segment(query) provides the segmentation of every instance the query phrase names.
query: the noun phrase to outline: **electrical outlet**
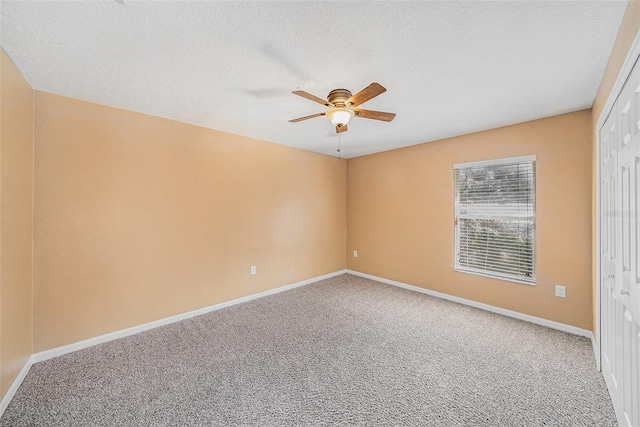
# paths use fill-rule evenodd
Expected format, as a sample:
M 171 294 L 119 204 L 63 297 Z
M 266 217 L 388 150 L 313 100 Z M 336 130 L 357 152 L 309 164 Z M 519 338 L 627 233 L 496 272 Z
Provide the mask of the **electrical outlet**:
M 250 269 L 250 274 L 252 275 L 256 275 L 257 269 L 256 271 L 256 266 L 251 266 Z
M 555 285 L 555 296 L 558 297 L 565 298 L 566 292 L 566 290 L 565 286 L 559 285 Z
M 358 252 L 359 251 L 355 250 L 353 252 L 353 257 L 358 257 Z

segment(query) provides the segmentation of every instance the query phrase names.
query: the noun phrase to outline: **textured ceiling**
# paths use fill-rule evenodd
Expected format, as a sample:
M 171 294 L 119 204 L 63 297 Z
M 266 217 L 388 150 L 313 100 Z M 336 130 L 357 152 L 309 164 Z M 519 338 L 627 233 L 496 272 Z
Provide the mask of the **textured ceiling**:
M 349 131 L 340 135 L 343 157 L 353 157 L 591 107 L 603 73 L 626 5 L 626 1 L 430 2 L 339 2 L 317 1 L 295 2 L 145 2 L 127 1 L 47 2 L 1 1 L 1 45 L 35 89 L 185 122 L 335 156 L 339 138 L 330 122 L 324 116 L 291 125 L 287 120 L 323 111 L 324 107 L 290 93 L 298 88 L 324 98 L 334 88 L 348 88 L 354 93 L 376 80 L 389 90 L 361 107 L 398 113 L 393 123 L 355 118 L 349 125 Z

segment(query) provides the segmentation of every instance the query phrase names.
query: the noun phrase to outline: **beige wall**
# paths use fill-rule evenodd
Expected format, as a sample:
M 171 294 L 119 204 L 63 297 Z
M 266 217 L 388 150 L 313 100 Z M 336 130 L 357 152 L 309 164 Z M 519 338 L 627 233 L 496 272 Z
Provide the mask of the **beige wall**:
M 0 398 L 4 396 L 32 352 L 32 232 L 33 158 L 33 90 L 4 51 L 0 51 L 0 98 L 0 282 Z
M 346 161 L 248 138 L 36 91 L 34 259 L 34 351 L 40 351 L 332 272 L 345 269 L 346 215 Z M 249 275 L 250 265 L 257 265 L 257 276 Z
M 596 300 L 595 296 L 596 290 L 596 254 L 595 250 L 596 246 L 596 214 L 597 204 L 596 191 L 597 187 L 596 156 L 596 146 L 597 124 L 605 104 L 615 82 L 633 41 L 640 28 L 640 2 L 632 0 L 628 2 L 626 10 L 601 83 L 592 107 L 592 208 L 593 212 L 592 225 L 592 243 L 594 250 L 592 254 L 593 269 L 592 273 L 593 311 L 594 313 L 593 318 L 595 322 Z M 592 329 L 595 331 L 595 324 Z
M 591 328 L 592 317 L 591 306 L 591 112 L 587 110 L 348 160 L 347 261 L 349 269 L 405 283 L 583 328 Z M 456 163 L 517 156 L 537 155 L 537 259 L 536 264 L 537 286 L 531 286 L 477 276 L 453 271 L 453 176 L 452 165 Z M 554 297 L 554 284 L 566 285 L 567 299 Z M 358 250 L 358 258 L 352 258 L 352 250 Z
M 583 273 L 592 266 L 590 220 L 595 185 L 584 188 L 593 175 L 592 153 L 585 152 L 585 134 L 592 130 L 640 22 L 640 4 L 633 0 L 629 5 L 591 114 L 585 111 L 350 160 L 347 180 L 345 161 L 211 130 L 38 92 L 36 98 L 34 294 L 31 298 L 31 216 L 33 91 L 2 51 L 1 205 L 0 286 L 0 388 L 3 394 L 32 349 L 31 321 L 34 312 L 34 351 L 39 351 L 344 268 L 346 251 L 348 268 L 582 327 L 592 327 L 593 282 Z M 452 272 L 453 258 L 451 164 L 460 162 L 527 154 L 538 155 L 538 286 L 532 287 Z M 555 282 L 568 286 L 566 300 L 552 297 Z M 249 265 L 258 265 L 258 276 L 248 276 Z M 352 249 L 359 249 L 359 259 L 351 258 Z M 594 131 L 586 137 L 594 147 Z

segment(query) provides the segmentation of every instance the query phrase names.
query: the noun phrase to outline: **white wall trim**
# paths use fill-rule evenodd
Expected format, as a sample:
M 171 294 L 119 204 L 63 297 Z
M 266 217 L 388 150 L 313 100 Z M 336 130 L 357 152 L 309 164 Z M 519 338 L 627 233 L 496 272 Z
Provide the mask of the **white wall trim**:
M 595 130 L 596 134 L 595 158 L 596 176 L 595 175 L 596 182 L 595 223 L 595 302 L 594 335 L 592 339 L 594 344 L 594 354 L 598 371 L 602 371 L 601 360 L 602 360 L 601 351 L 601 284 L 601 259 L 600 255 L 601 251 L 601 223 L 602 219 L 601 214 L 601 200 L 600 177 L 601 173 L 600 166 L 600 128 Z
M 65 354 L 117 339 L 162 326 L 235 305 L 303 286 L 318 281 L 334 277 L 346 273 L 346 269 L 287 285 L 239 298 L 194 310 L 125 329 L 56 348 L 36 353 L 32 356 L 35 363 L 50 359 Z
M 344 274 L 348 270 L 340 270 L 335 272 L 319 276 L 276 288 L 194 310 L 121 330 L 99 336 L 67 345 L 36 353 L 30 356 L 0 403 L 0 418 L 5 411 L 33 364 L 47 360 L 66 354 L 124 337 L 169 324 L 228 307 L 285 291 Z
M 598 370 L 601 371 L 600 364 L 600 349 L 598 341 L 597 341 L 595 336 L 592 332 L 590 337 L 597 367 Z
M 577 335 L 590 338 L 595 352 L 596 346 L 596 341 L 591 331 L 517 312 L 435 291 L 355 271 L 351 270 L 341 270 L 335 272 L 236 299 L 180 314 L 96 337 L 71 344 L 33 354 L 27 361 L 0 403 L 0 418 L 5 411 L 33 364 L 89 347 L 104 343 L 151 329 L 183 320 L 231 306 L 310 284 L 319 281 L 347 273 L 362 277 L 447 300 L 548 327 Z
M 347 273 L 377 281 L 421 293 L 480 309 L 514 318 L 554 329 L 589 338 L 592 338 L 592 332 L 581 328 L 537 317 L 506 309 L 478 302 L 427 289 L 363 273 L 347 269 Z
M 4 412 L 26 376 L 33 363 L 31 359 L 33 357 L 29 357 L 25 363 L 23 367 L 0 403 L 0 418 Z

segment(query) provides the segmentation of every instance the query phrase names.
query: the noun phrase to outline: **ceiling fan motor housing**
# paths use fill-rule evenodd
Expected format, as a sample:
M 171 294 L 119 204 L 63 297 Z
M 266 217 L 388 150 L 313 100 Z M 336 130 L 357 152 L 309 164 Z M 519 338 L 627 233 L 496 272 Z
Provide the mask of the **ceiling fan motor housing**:
M 346 89 L 335 89 L 330 92 L 327 97 L 327 101 L 332 104 L 336 106 L 346 106 L 345 103 L 348 99 L 352 97 L 352 93 Z

